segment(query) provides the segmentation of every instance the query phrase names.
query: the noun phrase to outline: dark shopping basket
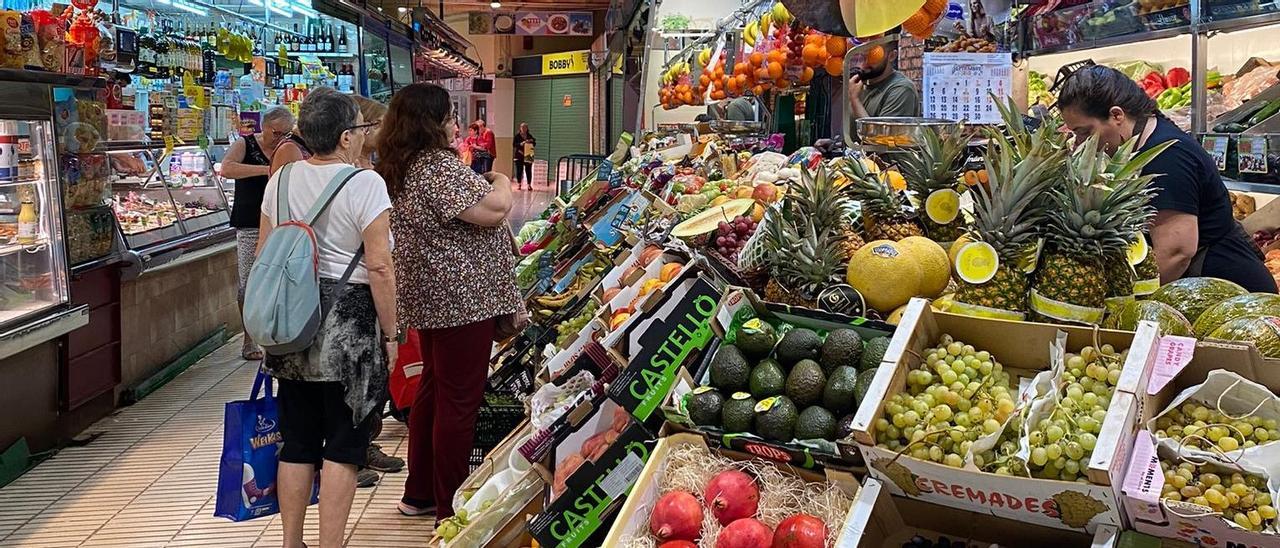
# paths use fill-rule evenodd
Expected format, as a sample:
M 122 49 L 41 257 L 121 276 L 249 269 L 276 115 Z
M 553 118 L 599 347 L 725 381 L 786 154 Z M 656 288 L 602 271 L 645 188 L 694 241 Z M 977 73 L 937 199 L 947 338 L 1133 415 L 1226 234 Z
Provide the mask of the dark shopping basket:
M 529 364 L 530 355 L 527 350 L 522 350 L 505 362 L 489 376 L 484 399 L 478 411 L 472 451 L 469 458 L 469 470 L 473 471 L 482 465 L 487 454 L 495 448 L 524 421 L 526 413 L 524 404 L 522 400 L 532 393 L 534 386 L 533 371 Z M 529 344 L 524 348 L 537 350 L 537 344 Z

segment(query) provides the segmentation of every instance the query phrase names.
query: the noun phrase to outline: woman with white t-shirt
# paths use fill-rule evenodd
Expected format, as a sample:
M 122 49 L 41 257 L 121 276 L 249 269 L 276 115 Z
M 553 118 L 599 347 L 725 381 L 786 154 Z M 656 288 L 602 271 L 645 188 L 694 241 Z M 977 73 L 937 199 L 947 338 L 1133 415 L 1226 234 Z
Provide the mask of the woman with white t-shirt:
M 328 313 L 314 343 L 307 351 L 281 356 L 266 355 L 263 368 L 279 381 L 278 397 L 279 425 L 283 443 L 279 456 L 277 487 L 284 530 L 284 548 L 303 548 L 303 523 L 316 469 L 323 461 L 320 496 L 320 546 L 341 546 L 356 486 L 357 467 L 365 464 L 373 421 L 380 420 L 377 411 L 383 402 L 389 363 L 395 363 L 396 333 L 395 282 L 389 217 L 392 205 L 383 179 L 373 170 L 364 170 L 349 179 L 313 226 L 318 241 L 322 304 Z M 274 174 L 264 192 L 259 243 L 266 242 L 273 227 L 290 219 L 276 219 L 281 185 L 287 185 L 288 211 L 294 220 L 305 213 L 334 178 L 357 162 L 366 136 L 374 125 L 364 123 L 354 99 L 339 93 L 312 93 L 301 105 L 297 124 L 314 155 Z M 363 248 L 363 253 L 344 288 L 337 284 Z

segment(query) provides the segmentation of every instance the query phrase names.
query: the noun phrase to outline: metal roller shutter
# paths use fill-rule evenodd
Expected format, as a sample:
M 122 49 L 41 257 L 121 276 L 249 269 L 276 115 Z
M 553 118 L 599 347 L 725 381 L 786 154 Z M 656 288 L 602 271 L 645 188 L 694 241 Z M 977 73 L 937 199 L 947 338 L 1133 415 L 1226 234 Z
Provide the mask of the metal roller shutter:
M 535 151 L 536 158 L 549 161 L 551 165 L 548 169 L 554 169 L 554 159 L 549 159 L 553 132 L 550 119 L 550 111 L 552 84 L 552 79 L 534 78 L 536 79 L 517 79 L 515 85 L 516 100 L 514 109 L 515 117 L 513 127 L 517 130 L 521 122 L 529 124 L 531 133 L 537 140 Z
M 589 136 L 590 106 L 588 77 L 584 75 L 553 78 L 549 80 L 552 85 L 549 105 L 550 121 L 548 160 L 553 171 L 559 158 L 573 154 L 585 154 L 590 152 Z M 568 95 L 571 99 L 571 106 L 564 106 L 564 99 Z

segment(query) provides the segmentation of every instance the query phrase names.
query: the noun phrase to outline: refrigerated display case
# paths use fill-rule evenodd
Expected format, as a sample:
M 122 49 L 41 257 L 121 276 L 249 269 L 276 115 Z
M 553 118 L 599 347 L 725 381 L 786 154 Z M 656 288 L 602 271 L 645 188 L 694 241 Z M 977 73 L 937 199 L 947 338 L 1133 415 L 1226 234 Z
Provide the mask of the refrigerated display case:
M 218 176 L 212 170 L 213 163 L 207 152 L 197 147 L 177 147 L 167 154 L 160 150 L 148 148 L 127 148 L 109 151 L 111 175 L 110 189 L 115 216 L 127 246 L 131 251 L 144 254 L 165 245 L 184 246 L 189 239 L 207 237 L 211 232 L 228 228 L 229 218 L 227 199 Z
M 110 262 L 118 258 L 119 243 L 108 190 L 109 169 L 105 145 L 107 119 L 104 89 L 93 87 L 58 87 L 51 88 L 55 111 L 59 174 L 65 209 L 68 262 L 74 268 Z
M 364 72 L 363 88 L 366 96 L 375 99 L 385 101 L 389 100 L 392 90 L 392 83 L 390 69 L 386 23 L 366 16 L 362 32 L 361 48 Z

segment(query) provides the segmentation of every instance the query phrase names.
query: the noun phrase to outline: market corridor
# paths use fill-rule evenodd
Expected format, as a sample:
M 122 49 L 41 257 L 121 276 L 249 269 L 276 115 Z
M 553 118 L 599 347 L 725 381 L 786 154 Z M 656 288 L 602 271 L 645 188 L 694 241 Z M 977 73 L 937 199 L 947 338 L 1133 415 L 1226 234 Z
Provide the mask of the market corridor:
M 233 340 L 145 399 L 103 419 L 83 433 L 81 439 L 99 436 L 83 447 L 68 447 L 0 490 L 0 546 L 42 548 L 107 546 L 150 547 L 280 547 L 282 531 L 278 516 L 239 523 L 212 516 L 221 444 L 224 402 L 247 398 L 257 364 L 239 360 L 239 340 Z M 357 490 L 348 527 L 348 546 L 387 548 L 424 546 L 433 534 L 430 519 L 402 517 L 395 508 L 407 473 L 389 474 L 374 488 Z M 387 453 L 405 457 L 405 427 L 394 420 L 387 419 L 379 442 Z M 316 506 L 308 511 L 307 543 L 318 546 Z

